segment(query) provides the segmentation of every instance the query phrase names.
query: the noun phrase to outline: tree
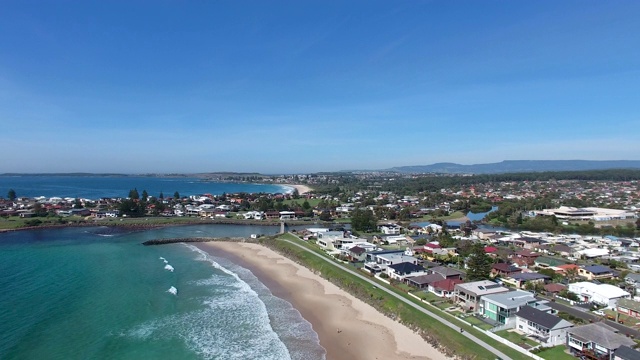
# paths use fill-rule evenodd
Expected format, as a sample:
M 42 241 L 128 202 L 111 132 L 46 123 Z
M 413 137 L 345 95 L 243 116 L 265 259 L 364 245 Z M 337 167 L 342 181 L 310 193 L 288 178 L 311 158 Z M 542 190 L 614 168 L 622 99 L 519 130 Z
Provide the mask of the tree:
M 145 207 L 142 203 L 137 201 L 133 199 L 124 199 L 119 206 L 119 210 L 121 214 L 127 216 L 136 217 L 143 216 L 145 212 Z
M 467 281 L 473 281 L 484 280 L 489 279 L 489 277 L 493 263 L 492 259 L 486 254 L 483 243 L 476 243 L 472 245 L 471 252 L 467 260 L 467 268 L 468 268 L 466 277 Z
M 80 199 L 78 198 L 76 198 L 73 206 L 76 209 L 82 209 L 83 207 L 83 205 Z
M 306 210 L 307 210 L 311 208 L 310 203 L 306 200 L 305 200 L 302 205 L 302 208 Z
M 176 200 L 180 199 L 180 195 L 178 191 L 177 190 L 174 194 L 174 199 Z
M 372 211 L 368 209 L 365 210 L 361 209 L 357 209 L 353 211 L 351 218 L 351 225 L 354 230 L 359 231 L 369 232 L 375 230 L 377 226 L 377 221 Z
M 8 192 L 8 199 L 12 201 L 16 199 L 16 193 L 14 189 L 10 189 Z
M 163 192 L 161 191 L 159 195 L 159 199 L 163 200 L 164 198 Z
M 146 190 L 143 190 L 142 195 L 142 200 L 146 202 L 148 199 L 148 194 Z
M 319 216 L 319 219 L 322 221 L 330 221 L 332 220 L 331 213 L 328 211 L 322 211 Z
M 139 198 L 139 194 L 137 190 L 137 188 L 133 188 L 135 189 L 130 190 L 128 198 L 134 200 L 138 200 Z

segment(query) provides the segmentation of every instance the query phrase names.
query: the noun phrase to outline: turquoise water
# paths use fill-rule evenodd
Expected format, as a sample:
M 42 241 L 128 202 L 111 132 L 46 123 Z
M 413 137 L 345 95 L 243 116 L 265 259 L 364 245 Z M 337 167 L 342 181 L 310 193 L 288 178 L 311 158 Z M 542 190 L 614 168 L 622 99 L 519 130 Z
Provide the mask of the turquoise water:
M 248 271 L 222 258 L 211 257 L 191 245 L 179 244 L 146 247 L 139 244 L 147 239 L 192 236 L 247 236 L 252 233 L 275 232 L 276 228 L 264 227 L 211 225 L 167 228 L 132 233 L 117 229 L 100 227 L 29 231 L 0 234 L 0 334 L 0 359 L 323 359 L 325 353 L 311 327 L 289 303 L 276 297 Z M 176 296 L 168 291 L 172 286 L 178 290 Z
M 209 182 L 194 178 L 177 178 L 143 177 L 128 176 L 124 177 L 96 176 L 0 176 L 0 197 L 6 197 L 9 189 L 13 189 L 19 197 L 63 197 L 98 199 L 104 197 L 126 197 L 131 189 L 137 188 L 140 193 L 145 189 L 151 196 L 159 196 L 161 191 L 165 197 L 172 197 L 177 190 L 181 196 L 197 195 L 207 193 L 217 195 L 225 193 L 283 193 L 293 189 L 279 185 L 240 183 L 231 183 Z

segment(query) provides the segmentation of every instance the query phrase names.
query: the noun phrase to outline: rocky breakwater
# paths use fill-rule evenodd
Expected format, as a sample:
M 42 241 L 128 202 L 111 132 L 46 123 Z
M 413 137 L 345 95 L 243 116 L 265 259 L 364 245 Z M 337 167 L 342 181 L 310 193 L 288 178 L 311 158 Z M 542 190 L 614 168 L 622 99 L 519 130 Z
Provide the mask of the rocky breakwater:
M 207 237 L 193 237 L 189 238 L 179 238 L 157 239 L 149 240 L 141 243 L 146 246 L 153 245 L 160 245 L 176 243 L 182 243 L 205 242 L 215 241 L 238 242 L 248 242 L 249 239 L 236 237 L 213 238 Z

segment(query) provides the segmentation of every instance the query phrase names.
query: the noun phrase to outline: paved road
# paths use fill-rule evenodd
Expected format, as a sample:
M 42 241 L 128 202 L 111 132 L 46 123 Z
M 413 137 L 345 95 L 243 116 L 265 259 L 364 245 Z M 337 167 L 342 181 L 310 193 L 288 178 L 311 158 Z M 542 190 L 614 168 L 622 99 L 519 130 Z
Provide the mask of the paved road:
M 596 315 L 582 308 L 578 307 L 573 307 L 555 302 L 549 302 L 549 306 L 556 310 L 560 311 L 565 312 L 579 318 L 589 321 L 597 322 L 603 320 L 606 324 L 619 330 L 620 334 L 633 335 L 635 339 L 640 338 L 640 331 L 615 322 L 615 321 L 606 320 L 601 316 Z
M 368 278 L 352 270 L 339 266 L 327 258 L 320 255 L 293 241 L 283 239 L 279 241 L 286 241 L 304 250 L 345 271 L 350 274 L 355 276 L 367 282 L 401 301 L 419 311 L 430 316 L 445 325 L 458 331 L 461 327 L 441 317 L 440 316 L 417 305 L 411 301 L 382 286 Z M 512 359 L 495 348 L 484 342 L 468 332 L 461 333 L 476 343 L 494 354 L 498 357 L 505 360 L 510 360 Z

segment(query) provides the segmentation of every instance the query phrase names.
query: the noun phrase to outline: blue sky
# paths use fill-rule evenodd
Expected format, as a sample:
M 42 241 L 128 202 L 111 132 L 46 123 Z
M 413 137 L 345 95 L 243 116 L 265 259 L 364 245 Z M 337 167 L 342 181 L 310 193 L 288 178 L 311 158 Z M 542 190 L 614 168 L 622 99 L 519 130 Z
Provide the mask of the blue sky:
M 225 171 L 284 173 L 386 168 L 395 166 L 453 162 L 468 164 L 524 159 L 640 159 L 640 1 L 328 1 L 5 1 L 0 12 L 0 121 L 2 125 L 4 154 L 0 172 L 192 172 Z

